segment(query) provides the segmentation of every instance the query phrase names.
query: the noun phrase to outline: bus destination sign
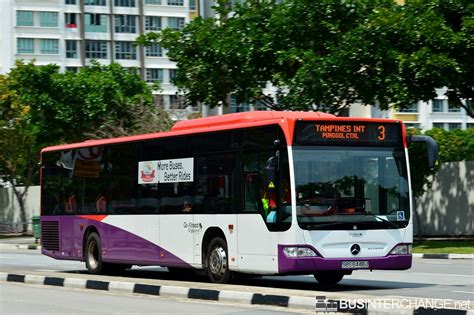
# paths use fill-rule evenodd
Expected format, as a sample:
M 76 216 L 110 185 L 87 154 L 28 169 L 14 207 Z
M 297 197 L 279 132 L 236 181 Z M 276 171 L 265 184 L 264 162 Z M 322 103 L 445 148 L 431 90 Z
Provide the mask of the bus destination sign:
M 313 122 L 303 121 L 296 124 L 295 137 L 294 143 L 304 145 L 371 145 L 394 146 L 402 146 L 402 136 L 400 124 L 396 123 L 359 122 L 349 121 L 321 121 Z

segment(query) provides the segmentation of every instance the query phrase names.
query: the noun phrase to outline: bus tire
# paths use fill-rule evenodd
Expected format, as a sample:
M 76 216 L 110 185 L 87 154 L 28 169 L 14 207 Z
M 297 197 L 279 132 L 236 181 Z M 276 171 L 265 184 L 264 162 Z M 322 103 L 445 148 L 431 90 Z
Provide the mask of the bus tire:
M 105 265 L 102 260 L 102 250 L 101 245 L 100 238 L 97 233 L 93 232 L 88 235 L 86 243 L 86 247 L 84 252 L 85 254 L 85 260 L 86 266 L 90 274 L 101 274 L 105 273 Z
M 314 274 L 314 276 L 318 283 L 324 285 L 334 285 L 341 281 L 344 277 L 344 273 L 339 271 L 333 271 L 327 270 L 329 271 L 321 271 Z
M 206 267 L 208 276 L 211 282 L 216 283 L 226 283 L 230 280 L 231 273 L 229 269 L 228 256 L 227 246 L 226 241 L 219 237 L 216 237 L 212 239 L 208 248 L 206 259 Z

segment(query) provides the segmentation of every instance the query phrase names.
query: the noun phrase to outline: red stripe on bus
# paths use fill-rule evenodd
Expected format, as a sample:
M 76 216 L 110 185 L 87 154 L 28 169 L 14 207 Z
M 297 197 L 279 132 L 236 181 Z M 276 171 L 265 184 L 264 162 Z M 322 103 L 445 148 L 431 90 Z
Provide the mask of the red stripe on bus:
M 81 215 L 78 217 L 88 219 L 96 221 L 100 221 L 104 220 L 107 216 L 108 215 Z

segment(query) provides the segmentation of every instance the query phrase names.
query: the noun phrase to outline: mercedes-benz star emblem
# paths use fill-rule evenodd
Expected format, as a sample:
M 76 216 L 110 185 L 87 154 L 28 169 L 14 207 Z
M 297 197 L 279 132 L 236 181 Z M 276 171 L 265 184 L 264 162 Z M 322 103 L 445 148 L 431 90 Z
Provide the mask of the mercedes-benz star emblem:
M 361 249 L 359 245 L 357 244 L 353 244 L 350 249 L 352 255 L 358 255 L 360 253 Z

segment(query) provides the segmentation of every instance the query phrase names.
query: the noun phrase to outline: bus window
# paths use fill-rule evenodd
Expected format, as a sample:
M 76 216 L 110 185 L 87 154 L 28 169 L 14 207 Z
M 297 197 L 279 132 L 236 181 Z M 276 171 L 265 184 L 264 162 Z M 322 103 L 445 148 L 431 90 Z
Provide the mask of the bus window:
M 138 171 L 137 167 L 138 155 L 138 151 L 137 144 L 125 144 L 121 145 L 110 146 L 109 150 L 107 167 L 109 170 L 110 178 L 108 181 L 108 193 L 106 193 L 108 202 L 108 212 L 115 214 L 129 214 L 138 213 L 138 182 L 136 175 Z M 94 197 L 94 207 L 95 205 L 96 199 L 100 192 L 98 192 L 90 198 Z
M 244 166 L 244 207 L 243 212 L 259 212 L 264 214 L 264 209 L 262 199 L 266 198 L 266 189 L 269 185 L 265 181 L 264 171 L 267 160 L 274 154 L 273 151 L 252 151 L 248 152 L 244 152 L 243 156 Z
M 196 196 L 195 200 L 198 207 L 202 213 L 233 213 L 234 177 L 235 154 L 231 152 L 229 153 L 219 154 L 208 156 L 203 156 L 196 158 L 197 176 Z

